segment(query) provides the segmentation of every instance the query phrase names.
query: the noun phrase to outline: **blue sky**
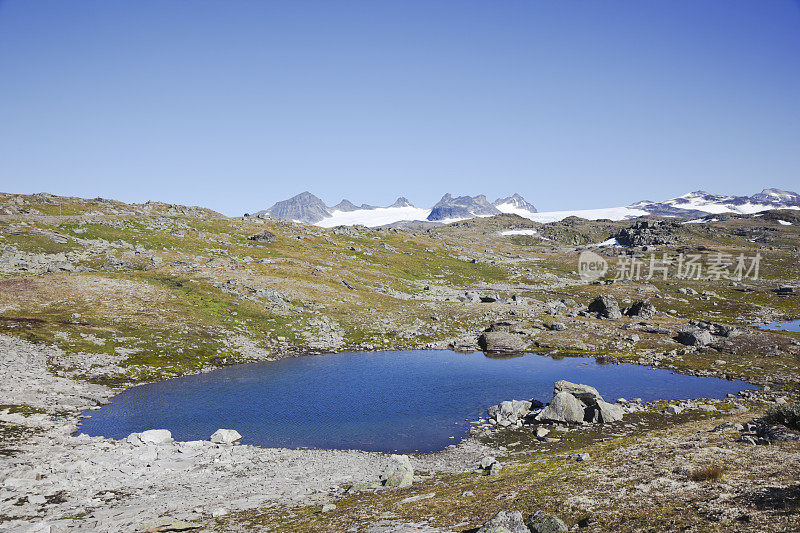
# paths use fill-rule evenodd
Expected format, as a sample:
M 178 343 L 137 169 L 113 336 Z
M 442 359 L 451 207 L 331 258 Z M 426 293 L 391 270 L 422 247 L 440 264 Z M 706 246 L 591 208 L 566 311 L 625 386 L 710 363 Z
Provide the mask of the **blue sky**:
M 253 211 L 307 189 L 332 205 L 344 196 L 357 203 L 388 204 L 401 194 L 420 206 L 433 205 L 443 193 L 503 196 L 518 191 L 541 210 L 616 206 L 644 199 L 660 200 L 700 188 L 719 193 L 751 194 L 766 186 L 800 190 L 800 3 L 791 0 L 537 1 L 533 0 L 275 1 L 218 1 L 0 0 L 0 191 L 45 192 L 137 202 L 152 199 L 211 207 L 230 215 Z

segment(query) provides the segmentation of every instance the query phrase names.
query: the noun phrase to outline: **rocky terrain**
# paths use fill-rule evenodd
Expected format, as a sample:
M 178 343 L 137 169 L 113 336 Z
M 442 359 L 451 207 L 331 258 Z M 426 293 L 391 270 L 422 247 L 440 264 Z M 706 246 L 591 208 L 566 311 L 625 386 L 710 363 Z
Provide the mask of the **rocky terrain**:
M 800 212 L 791 209 L 713 215 L 689 222 L 651 216 L 636 220 L 589 220 L 573 217 L 545 224 L 507 213 L 444 225 L 379 228 L 344 226 L 330 229 L 256 217 L 229 218 L 204 208 L 157 203 L 127 204 L 111 200 L 0 193 L 0 529 L 12 531 L 476 531 L 531 531 L 577 529 L 584 531 L 792 531 L 800 528 L 800 446 L 794 414 L 800 380 L 800 333 L 759 329 L 752 324 L 800 316 Z M 632 363 L 698 375 L 741 379 L 763 388 L 722 399 L 652 402 L 598 397 L 588 384 L 557 383 L 549 406 L 514 398 L 491 408 L 462 444 L 433 454 L 402 456 L 350 451 L 264 449 L 238 444 L 231 432 L 184 444 L 159 431 L 118 440 L 73 435 L 81 419 L 126 387 L 237 363 L 314 353 L 411 348 L 481 350 L 492 356 L 590 357 L 607 364 Z M 607 263 L 607 273 L 593 280 L 580 275 L 578 257 L 588 251 Z M 699 256 L 700 270 L 685 270 L 688 257 Z

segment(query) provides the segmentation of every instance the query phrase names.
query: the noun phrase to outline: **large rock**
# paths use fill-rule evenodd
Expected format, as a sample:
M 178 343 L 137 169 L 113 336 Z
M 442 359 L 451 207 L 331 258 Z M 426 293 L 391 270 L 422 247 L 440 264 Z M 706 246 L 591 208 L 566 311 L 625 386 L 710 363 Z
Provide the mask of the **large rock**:
M 165 429 L 156 429 L 152 430 L 148 430 L 134 435 L 144 444 L 150 444 L 154 445 L 170 443 L 173 441 L 170 431 Z
M 566 392 L 557 392 L 554 396 L 550 404 L 546 407 L 536 416 L 536 420 L 545 421 L 575 423 L 580 423 L 584 421 L 585 411 L 585 405 L 570 393 Z
M 515 400 L 502 402 L 489 408 L 488 413 L 489 417 L 495 419 L 499 425 L 504 426 L 515 424 L 517 421 L 522 420 L 528 415 L 533 405 L 531 401 Z
M 218 429 L 215 433 L 211 435 L 210 440 L 215 443 L 222 444 L 233 444 L 238 442 L 242 439 L 242 435 L 238 431 L 229 429 Z
M 561 380 L 554 383 L 554 394 L 561 392 L 567 392 L 587 405 L 592 405 L 598 401 L 602 401 L 603 398 L 595 388 L 584 384 L 576 384 L 565 380 Z
M 477 533 L 529 533 L 529 529 L 525 524 L 522 514 L 518 511 L 500 511 L 489 520 L 483 524 L 481 528 L 477 530 Z
M 620 406 L 600 400 L 596 402 L 596 404 L 591 406 L 586 409 L 585 421 L 599 423 L 610 423 L 622 420 L 625 412 Z
M 631 307 L 626 310 L 626 315 L 633 317 L 638 317 L 644 319 L 652 319 L 656 313 L 656 307 L 648 300 L 636 301 Z
M 678 330 L 677 335 L 677 339 L 681 344 L 693 346 L 704 346 L 712 342 L 713 338 L 710 332 L 704 329 L 688 326 L 690 327 L 684 327 Z
M 529 529 L 529 533 L 561 533 L 569 531 L 567 524 L 559 518 L 554 516 L 545 514 L 543 511 L 537 511 L 528 517 L 525 523 Z
M 608 295 L 600 295 L 588 306 L 588 311 L 597 313 L 601 316 L 606 318 L 615 319 L 621 318 L 622 314 L 620 310 L 619 305 L 615 297 Z
M 414 470 L 407 455 L 398 455 L 392 454 L 389 459 L 389 463 L 380 476 L 380 480 L 384 486 L 395 488 L 401 488 L 411 486 L 413 481 Z
M 506 332 L 496 331 L 491 332 L 486 332 L 482 333 L 478 340 L 480 347 L 484 352 L 492 354 L 521 354 L 525 352 L 527 346 L 523 339 L 519 335 Z

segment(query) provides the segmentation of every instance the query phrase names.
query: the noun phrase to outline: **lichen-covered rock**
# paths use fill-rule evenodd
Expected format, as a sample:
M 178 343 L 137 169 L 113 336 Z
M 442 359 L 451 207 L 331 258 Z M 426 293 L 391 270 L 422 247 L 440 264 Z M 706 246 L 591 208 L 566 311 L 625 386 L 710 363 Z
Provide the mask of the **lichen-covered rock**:
M 537 511 L 528 517 L 525 523 L 530 533 L 561 533 L 569 531 L 569 529 L 565 522 L 559 518 L 554 516 L 545 514 L 543 511 Z
M 529 533 L 529 529 L 525 524 L 522 514 L 518 511 L 500 511 L 478 529 L 476 533 Z
M 380 480 L 385 487 L 400 488 L 411 486 L 413 481 L 414 470 L 407 455 L 400 455 L 392 454 L 389 459 L 389 463 L 380 476 Z

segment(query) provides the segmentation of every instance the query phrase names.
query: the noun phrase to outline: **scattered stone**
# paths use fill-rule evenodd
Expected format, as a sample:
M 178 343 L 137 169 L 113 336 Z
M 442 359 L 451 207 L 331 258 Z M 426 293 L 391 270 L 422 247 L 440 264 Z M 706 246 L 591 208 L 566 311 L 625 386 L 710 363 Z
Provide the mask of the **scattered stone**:
M 261 232 L 253 235 L 248 238 L 248 239 L 255 242 L 267 243 L 271 243 L 275 242 L 276 238 L 275 234 L 267 230 Z
M 330 503 L 326 504 L 324 504 L 321 509 L 321 513 L 326 513 L 334 510 L 338 507 L 334 504 Z
M 488 409 L 488 415 L 490 419 L 494 419 L 500 426 L 506 427 L 524 419 L 529 413 L 533 405 L 531 401 L 514 400 L 510 401 L 505 401 Z

